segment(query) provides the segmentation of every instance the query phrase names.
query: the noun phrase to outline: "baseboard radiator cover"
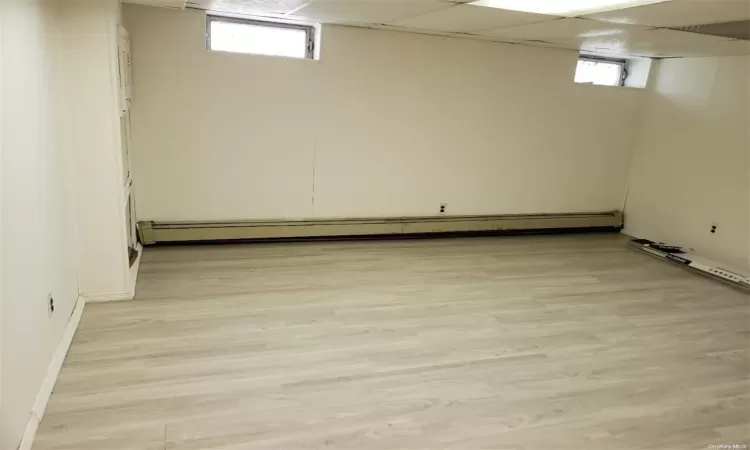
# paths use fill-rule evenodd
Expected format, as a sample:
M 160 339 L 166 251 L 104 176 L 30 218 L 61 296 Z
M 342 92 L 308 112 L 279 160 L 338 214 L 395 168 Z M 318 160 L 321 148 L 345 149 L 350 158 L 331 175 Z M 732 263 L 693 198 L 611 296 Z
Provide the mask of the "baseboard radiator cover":
M 145 221 L 139 222 L 140 239 L 144 245 L 163 243 L 247 240 L 305 239 L 346 237 L 432 235 L 451 234 L 482 234 L 566 230 L 604 229 L 619 230 L 623 227 L 623 214 L 617 210 L 608 212 L 551 214 L 418 217 L 339 219 L 206 222 L 167 222 Z

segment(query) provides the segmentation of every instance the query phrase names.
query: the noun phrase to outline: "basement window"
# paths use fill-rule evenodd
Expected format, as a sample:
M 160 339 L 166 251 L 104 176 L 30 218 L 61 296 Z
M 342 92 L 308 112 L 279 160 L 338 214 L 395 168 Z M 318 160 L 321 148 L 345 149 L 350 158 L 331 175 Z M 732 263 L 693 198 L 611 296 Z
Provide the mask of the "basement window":
M 230 18 L 209 15 L 207 19 L 207 49 L 214 51 L 289 57 L 293 58 L 314 59 L 314 48 L 315 30 L 313 26 L 287 23 Z
M 599 57 L 581 55 L 578 60 L 574 82 L 581 83 L 608 86 L 624 86 L 628 73 L 626 60 L 605 58 Z

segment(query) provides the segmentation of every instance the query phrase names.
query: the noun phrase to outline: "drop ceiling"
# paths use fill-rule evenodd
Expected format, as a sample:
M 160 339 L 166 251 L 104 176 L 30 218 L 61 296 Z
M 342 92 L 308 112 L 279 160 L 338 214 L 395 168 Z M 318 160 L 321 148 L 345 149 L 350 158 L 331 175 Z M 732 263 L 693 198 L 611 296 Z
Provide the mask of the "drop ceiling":
M 750 0 L 674 0 L 574 17 L 560 17 L 472 5 L 465 0 L 188 0 L 125 0 L 131 2 L 161 6 L 165 3 L 180 4 L 188 7 L 227 13 L 262 16 L 432 34 L 446 35 L 520 44 L 572 49 L 619 56 L 678 57 L 741 55 L 750 55 L 750 41 L 735 37 L 746 35 L 740 31 L 744 27 L 750 28 Z M 732 22 L 733 33 L 723 36 L 708 34 L 728 27 L 709 25 Z

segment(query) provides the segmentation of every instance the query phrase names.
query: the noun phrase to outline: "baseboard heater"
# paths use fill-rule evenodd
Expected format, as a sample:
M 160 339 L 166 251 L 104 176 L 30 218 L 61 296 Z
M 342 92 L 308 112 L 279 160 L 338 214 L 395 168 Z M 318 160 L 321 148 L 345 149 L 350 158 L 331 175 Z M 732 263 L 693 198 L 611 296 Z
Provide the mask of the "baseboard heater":
M 508 232 L 522 232 L 566 230 L 620 230 L 624 222 L 620 211 L 595 213 L 507 215 L 414 217 L 307 220 L 204 222 L 167 222 L 145 221 L 139 222 L 139 233 L 143 245 L 176 242 L 289 239 L 333 238 L 337 237 L 400 236 L 446 234 L 486 234 Z
M 734 286 L 735 287 L 750 291 L 750 276 L 744 275 L 735 270 L 727 268 L 723 265 L 694 253 L 684 250 L 679 247 L 652 241 L 645 239 L 634 239 L 629 242 L 629 246 L 652 256 L 678 265 L 698 273 Z

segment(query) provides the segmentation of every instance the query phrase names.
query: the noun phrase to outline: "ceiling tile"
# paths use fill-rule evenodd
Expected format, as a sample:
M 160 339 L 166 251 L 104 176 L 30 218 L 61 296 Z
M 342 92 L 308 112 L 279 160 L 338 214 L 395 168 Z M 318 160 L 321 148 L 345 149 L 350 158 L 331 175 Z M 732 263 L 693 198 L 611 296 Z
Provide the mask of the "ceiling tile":
M 295 16 L 318 21 L 337 23 L 349 23 L 372 24 L 389 23 L 397 20 L 451 7 L 455 4 L 446 1 L 432 0 L 413 0 L 409 1 L 391 0 L 315 0 L 293 13 Z
M 186 5 L 186 0 L 123 0 L 124 3 L 138 4 L 148 6 L 161 7 L 183 9 Z
M 413 28 L 454 32 L 473 32 L 485 30 L 544 21 L 553 20 L 557 17 L 552 16 L 504 10 L 500 9 L 461 4 L 448 8 L 393 22 L 394 25 L 404 26 Z
M 538 40 L 523 40 L 521 41 L 517 41 L 512 43 L 518 44 L 549 48 L 572 50 L 578 51 L 579 44 L 575 42 L 550 42 Z
M 457 0 L 448 1 L 444 0 L 188 0 L 186 6 L 238 14 L 302 18 L 329 23 L 344 23 L 410 32 L 444 35 L 547 47 L 575 49 L 616 56 L 686 57 L 701 56 L 750 55 L 750 42 L 673 30 L 647 28 L 652 26 L 673 27 L 713 22 L 748 19 L 750 15 L 750 0 L 672 0 L 671 2 L 590 15 L 585 18 L 563 18 L 462 4 Z M 181 0 L 125 0 L 129 2 L 177 3 Z
M 274 14 L 283 14 L 291 12 L 309 2 L 309 0 L 188 0 L 187 5 L 189 7 L 229 13 L 251 15 Z
M 750 19 L 750 0 L 673 0 L 668 2 L 589 15 L 584 17 L 592 19 L 612 22 L 636 24 L 659 27 L 673 27 L 712 23 L 746 20 Z
M 611 23 L 585 19 L 571 18 L 566 18 L 544 22 L 484 31 L 480 35 L 502 37 L 521 40 L 571 40 L 589 37 L 615 36 L 641 27 L 632 25 Z
M 440 36 L 463 37 L 474 37 L 473 35 L 463 34 L 444 31 L 428 30 L 424 30 L 385 24 L 376 24 L 367 27 L 369 28 L 383 30 L 421 34 L 425 35 Z
M 660 57 L 665 56 L 681 56 L 697 52 L 702 53 L 706 49 L 732 41 L 726 38 L 662 29 L 630 29 L 626 32 L 612 36 L 606 36 L 584 37 L 567 43 L 578 43 L 581 50 L 594 52 L 627 55 Z

